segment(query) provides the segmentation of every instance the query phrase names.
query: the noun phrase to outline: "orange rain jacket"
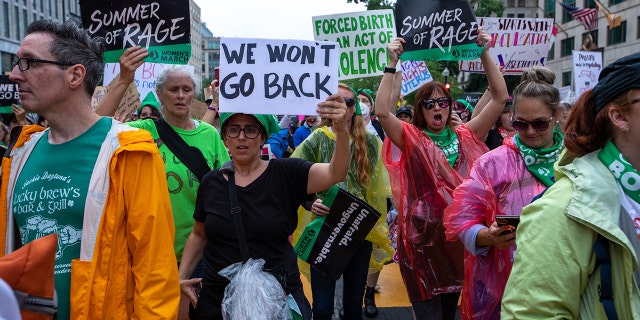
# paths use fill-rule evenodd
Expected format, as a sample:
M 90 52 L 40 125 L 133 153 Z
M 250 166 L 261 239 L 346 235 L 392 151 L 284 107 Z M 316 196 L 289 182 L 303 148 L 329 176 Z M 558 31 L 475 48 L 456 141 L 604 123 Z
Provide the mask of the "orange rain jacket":
M 176 319 L 180 297 L 180 291 L 176 257 L 173 248 L 175 230 L 162 159 L 148 132 L 123 125 L 114 121 L 101 148 L 90 182 L 83 223 L 80 259 L 72 260 L 71 285 L 71 319 Z M 42 136 L 42 126 L 25 126 L 9 156 L 2 158 L 2 189 L 0 199 L 0 257 L 13 250 L 14 224 L 11 212 L 13 188 L 19 173 L 37 142 Z

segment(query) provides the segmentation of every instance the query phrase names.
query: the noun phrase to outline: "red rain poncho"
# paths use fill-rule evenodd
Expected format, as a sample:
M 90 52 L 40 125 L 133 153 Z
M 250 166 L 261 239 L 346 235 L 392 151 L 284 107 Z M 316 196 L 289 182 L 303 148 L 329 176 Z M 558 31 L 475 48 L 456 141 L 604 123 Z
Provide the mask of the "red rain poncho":
M 411 124 L 403 123 L 404 152 L 400 153 L 389 139 L 385 139 L 383 147 L 383 159 L 389 173 L 393 196 L 398 206 L 398 230 L 397 257 L 403 279 L 411 302 L 418 302 L 433 298 L 436 294 L 461 291 L 463 277 L 463 247 L 461 242 L 446 241 L 443 220 L 444 209 L 451 202 L 453 190 L 459 185 L 470 170 L 475 160 L 488 151 L 487 146 L 481 141 L 464 125 L 455 130 L 459 140 L 459 155 L 453 169 L 448 163 L 444 155 L 425 132 Z
M 477 224 L 488 226 L 494 223 L 496 215 L 520 215 L 523 207 L 529 204 L 533 198 L 545 189 L 545 185 L 528 171 L 521 155 L 512 139 L 505 139 L 502 146 L 488 153 L 477 160 L 468 177 L 454 192 L 454 200 L 445 211 L 445 221 L 446 233 L 448 241 L 457 241 L 459 234 Z M 500 319 L 500 304 L 512 265 L 512 260 L 516 245 L 504 250 L 499 250 L 491 245 L 487 254 L 474 256 L 465 250 L 465 273 L 460 310 L 463 319 Z

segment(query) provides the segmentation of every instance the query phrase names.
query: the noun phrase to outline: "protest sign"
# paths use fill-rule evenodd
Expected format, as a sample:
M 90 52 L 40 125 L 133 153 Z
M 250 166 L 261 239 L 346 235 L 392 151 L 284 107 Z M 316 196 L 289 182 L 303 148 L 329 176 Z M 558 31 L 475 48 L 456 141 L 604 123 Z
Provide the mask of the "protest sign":
M 135 85 L 130 84 L 126 90 L 124 95 L 119 104 L 118 108 L 115 113 L 114 118 L 122 122 L 125 122 L 129 120 L 133 114 L 135 112 L 139 109 L 141 105 L 141 101 L 137 90 Z
M 338 63 L 339 45 L 333 42 L 294 40 L 227 38 L 222 37 L 221 41 L 220 64 L 219 106 L 221 112 L 236 112 L 260 114 L 315 114 L 318 102 L 323 101 L 338 90 Z
M 571 90 L 571 86 L 566 86 L 558 88 L 560 95 L 560 101 L 564 101 L 573 104 L 576 98 L 573 91 Z
M 104 86 L 96 86 L 94 93 L 92 96 L 91 103 L 92 109 L 95 110 L 100 103 L 104 97 L 108 92 L 108 87 Z
M 141 97 L 146 97 L 149 92 L 153 92 L 157 100 L 157 94 L 155 93 L 157 76 L 163 69 L 172 66 L 169 64 L 165 64 L 145 62 L 139 67 L 136 70 L 134 78 L 134 83 L 138 92 Z M 105 65 L 104 74 L 104 85 L 111 83 L 118 75 L 120 71 L 118 63 L 109 63 Z M 186 67 L 192 75 L 195 68 L 189 64 L 183 67 Z M 199 83 L 195 84 L 199 86 Z
M 83 27 L 87 30 L 92 37 L 99 36 L 105 38 L 106 48 L 104 56 L 106 62 L 118 62 L 120 57 L 126 48 L 138 45 L 149 49 L 149 55 L 145 61 L 169 64 L 187 64 L 191 54 L 190 33 L 190 6 L 188 0 L 170 1 L 156 1 L 142 0 L 132 2 L 128 0 L 100 1 L 86 0 L 80 0 Z
M 415 61 L 428 60 L 447 60 L 452 61 L 477 59 L 480 55 L 483 49 L 477 45 L 477 22 L 469 2 L 462 0 L 397 0 L 396 5 L 396 26 L 398 36 L 403 38 L 407 41 L 403 46 L 402 60 L 411 60 Z
M 407 95 L 418 89 L 422 84 L 432 81 L 433 79 L 424 61 L 402 61 L 402 80 L 401 95 Z
M 207 109 L 207 104 L 201 101 L 197 100 L 194 99 L 191 106 L 191 111 L 190 113 L 192 118 L 197 119 L 202 119 Z
M 464 92 L 466 93 L 461 93 L 458 98 L 461 99 L 465 100 L 469 103 L 475 108 L 475 106 L 480 99 L 482 97 L 483 93 L 475 92 L 470 92 L 468 93 Z
M 333 41 L 338 43 L 340 47 L 340 61 L 339 76 L 341 80 L 379 75 L 382 75 L 387 62 L 387 44 L 396 38 L 395 24 L 392 10 L 375 10 L 359 12 L 319 16 L 313 17 L 314 39 L 320 41 Z
M 512 18 L 480 17 L 477 24 L 483 27 L 484 31 L 492 37 L 490 54 L 495 62 L 502 68 L 505 75 L 521 75 L 523 70 L 535 66 L 545 66 L 548 53 L 555 39 L 554 20 L 549 18 Z M 479 73 L 485 73 L 480 58 L 469 61 L 459 61 L 460 71 Z
M 601 69 L 602 69 L 602 52 L 596 51 L 573 51 L 573 61 L 574 83 L 575 93 L 579 96 L 586 91 L 592 88 L 597 84 Z
M 20 104 L 20 99 L 18 89 L 18 84 L 10 80 L 8 75 L 0 75 L 0 113 L 12 113 L 11 104 Z
M 328 191 L 322 202 L 330 208 L 330 213 L 326 216 L 318 217 L 307 226 L 295 246 L 296 252 L 299 258 L 307 262 L 334 280 L 338 279 L 349 261 L 363 243 L 367 235 L 374 226 L 381 215 L 364 201 L 335 186 Z

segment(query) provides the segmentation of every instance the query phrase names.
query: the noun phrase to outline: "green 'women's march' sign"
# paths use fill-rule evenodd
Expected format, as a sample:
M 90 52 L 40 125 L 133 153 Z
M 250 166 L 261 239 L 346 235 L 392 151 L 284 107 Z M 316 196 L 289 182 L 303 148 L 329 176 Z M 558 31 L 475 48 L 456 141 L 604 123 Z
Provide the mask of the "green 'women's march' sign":
M 478 58 L 484 49 L 476 44 L 478 23 L 469 2 L 462 0 L 398 0 L 396 4 L 396 25 L 397 35 L 407 41 L 403 46 L 404 51 L 401 56 L 402 60 L 418 61 L 425 60 L 447 60 L 451 61 L 466 60 L 472 60 Z
M 191 53 L 189 0 L 169 1 L 155 1 L 143 0 L 132 2 L 128 0 L 104 1 L 80 0 L 83 27 L 94 37 L 99 35 L 105 39 L 106 47 L 104 57 L 106 62 L 118 62 L 120 57 L 126 48 L 138 45 L 149 49 L 149 56 L 143 61 L 170 64 L 187 64 Z

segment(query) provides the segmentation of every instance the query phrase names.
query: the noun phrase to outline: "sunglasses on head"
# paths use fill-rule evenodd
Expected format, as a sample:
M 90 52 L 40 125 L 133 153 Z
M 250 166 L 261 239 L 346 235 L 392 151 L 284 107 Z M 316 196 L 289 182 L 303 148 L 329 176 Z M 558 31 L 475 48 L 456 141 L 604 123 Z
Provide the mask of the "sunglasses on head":
M 345 102 L 347 107 L 353 107 L 355 105 L 356 101 L 354 98 L 344 98 Z
M 441 98 L 433 99 L 424 99 L 421 103 L 422 106 L 428 110 L 430 110 L 434 108 L 436 104 L 437 103 L 439 107 L 443 109 L 448 108 L 452 101 L 452 99 L 448 97 L 439 97 Z
M 554 117 L 553 116 L 548 119 L 538 119 L 530 122 L 522 120 L 512 120 L 510 121 L 514 129 L 518 131 L 526 131 L 530 125 L 535 131 L 540 132 L 547 130 L 549 128 L 549 124 L 552 122 Z

